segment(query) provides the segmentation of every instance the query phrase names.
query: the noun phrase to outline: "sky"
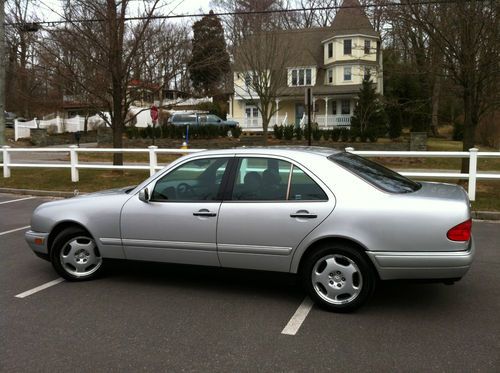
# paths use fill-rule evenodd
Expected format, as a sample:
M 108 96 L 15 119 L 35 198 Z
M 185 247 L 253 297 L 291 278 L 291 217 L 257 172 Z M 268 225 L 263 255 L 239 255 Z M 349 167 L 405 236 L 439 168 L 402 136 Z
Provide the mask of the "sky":
M 170 13 L 175 14 L 189 14 L 208 13 L 210 0 L 160 0 L 160 3 L 163 4 L 158 14 L 166 15 Z M 38 0 L 38 5 L 35 10 L 42 21 L 56 21 L 62 19 L 59 15 L 61 12 L 61 1 L 57 0 Z M 137 15 L 143 2 L 140 0 L 132 0 L 130 3 L 130 15 Z

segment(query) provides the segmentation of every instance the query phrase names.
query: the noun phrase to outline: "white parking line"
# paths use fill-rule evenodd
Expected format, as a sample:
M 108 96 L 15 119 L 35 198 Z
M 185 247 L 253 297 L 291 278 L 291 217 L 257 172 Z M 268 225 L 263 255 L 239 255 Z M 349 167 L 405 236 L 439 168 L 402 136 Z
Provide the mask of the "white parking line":
M 21 201 L 28 200 L 36 198 L 37 197 L 28 197 L 24 198 L 17 199 L 6 201 L 0 202 L 0 205 L 5 204 Z
M 57 279 L 46 283 L 34 288 L 19 294 L 15 295 L 15 297 L 20 298 L 24 298 L 55 285 L 56 285 L 64 281 L 64 279 L 62 278 L 57 278 Z
M 307 296 L 300 305 L 281 333 L 281 334 L 292 335 L 296 334 L 312 308 L 313 304 L 312 300 Z
M 1 236 L 18 231 L 23 230 L 25 230 L 31 227 L 29 226 L 25 226 L 23 227 L 22 227 L 6 231 L 2 232 L 0 232 L 0 236 Z

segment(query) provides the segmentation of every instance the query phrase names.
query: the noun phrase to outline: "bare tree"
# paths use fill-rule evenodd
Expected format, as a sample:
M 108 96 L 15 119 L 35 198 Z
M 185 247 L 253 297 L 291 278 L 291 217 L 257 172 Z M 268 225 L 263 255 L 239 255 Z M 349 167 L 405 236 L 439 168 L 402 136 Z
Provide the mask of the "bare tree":
M 237 52 L 235 58 L 235 71 L 240 75 L 240 79 L 235 79 L 235 94 L 245 99 L 256 106 L 261 115 L 263 131 L 263 140 L 266 145 L 269 124 L 273 116 L 277 112 L 276 100 L 282 87 L 286 86 L 287 81 L 286 62 L 290 58 L 292 50 L 290 40 L 286 34 L 277 30 L 273 31 L 263 30 L 261 20 L 257 20 L 250 29 L 247 22 L 244 34 L 248 34 L 238 43 Z
M 123 148 L 123 130 L 126 123 L 131 100 L 128 94 L 128 87 L 134 68 L 145 63 L 137 54 L 144 41 L 151 22 L 151 18 L 160 0 L 144 1 L 143 5 L 144 11 L 142 15 L 145 20 L 138 25 L 126 20 L 130 0 L 109 0 L 103 1 L 78 0 L 65 3 L 64 17 L 68 24 L 50 31 L 51 42 L 42 44 L 47 63 L 59 71 L 59 76 L 71 93 L 78 96 L 95 107 L 101 109 L 105 108 L 109 113 L 109 117 L 102 116 L 113 132 L 113 147 Z M 123 154 L 114 152 L 113 162 L 116 166 L 123 164 Z
M 463 149 L 467 150 L 475 146 L 475 129 L 482 116 L 494 107 L 498 107 L 499 101 L 498 85 L 500 70 L 500 26 L 499 15 L 500 7 L 499 3 L 493 0 L 489 1 L 472 0 L 448 4 L 444 3 L 424 6 L 410 1 L 405 2 L 407 11 L 406 16 L 413 22 L 414 26 L 426 33 L 439 49 L 443 56 L 444 73 L 460 87 L 464 111 L 464 128 Z M 468 172 L 468 163 L 465 159 L 462 163 L 462 172 Z

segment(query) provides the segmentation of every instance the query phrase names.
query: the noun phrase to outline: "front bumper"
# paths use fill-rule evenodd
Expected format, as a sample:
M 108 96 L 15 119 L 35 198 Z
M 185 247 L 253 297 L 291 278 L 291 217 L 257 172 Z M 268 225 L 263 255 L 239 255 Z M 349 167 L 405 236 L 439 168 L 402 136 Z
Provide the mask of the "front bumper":
M 472 263 L 475 253 L 475 244 L 472 237 L 470 245 L 467 251 L 442 252 L 367 252 L 378 272 L 380 279 L 384 280 L 401 279 L 458 279 L 463 277 L 469 269 Z
M 30 230 L 25 233 L 25 239 L 28 244 L 33 251 L 38 255 L 42 257 L 48 257 L 49 251 L 48 253 L 48 248 L 47 244 L 49 233 L 45 233 L 37 232 Z

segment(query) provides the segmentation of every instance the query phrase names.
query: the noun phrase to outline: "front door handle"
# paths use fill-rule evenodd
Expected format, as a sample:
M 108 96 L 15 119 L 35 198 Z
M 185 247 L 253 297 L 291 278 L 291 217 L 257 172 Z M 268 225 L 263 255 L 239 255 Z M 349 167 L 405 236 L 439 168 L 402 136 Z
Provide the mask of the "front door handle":
M 310 219 L 314 219 L 318 217 L 316 216 L 318 215 L 309 213 L 307 210 L 300 210 L 295 213 L 291 214 L 290 215 L 291 218 L 297 218 Z
M 217 214 L 206 209 L 202 209 L 197 212 L 193 212 L 194 217 L 195 216 L 208 217 L 215 217 Z

